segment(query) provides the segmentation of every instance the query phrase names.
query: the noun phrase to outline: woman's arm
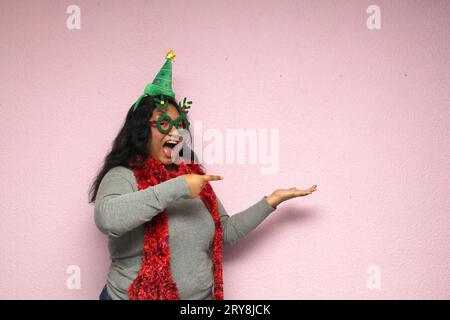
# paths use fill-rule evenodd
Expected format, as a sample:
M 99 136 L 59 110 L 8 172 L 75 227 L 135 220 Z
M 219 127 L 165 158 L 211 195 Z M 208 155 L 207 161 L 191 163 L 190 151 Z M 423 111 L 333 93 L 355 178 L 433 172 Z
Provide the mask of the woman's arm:
M 118 237 L 148 221 L 161 212 L 172 202 L 180 198 L 190 199 L 190 191 L 186 182 L 182 176 L 177 177 L 139 191 L 134 191 L 131 182 L 119 173 L 110 171 L 105 176 L 100 184 L 95 203 L 95 222 L 98 229 L 104 233 L 114 237 Z
M 224 245 L 232 245 L 237 241 L 246 236 L 250 231 L 254 229 L 272 212 L 277 210 L 269 204 L 265 195 L 263 198 L 248 208 L 236 214 L 229 216 L 219 198 L 218 201 L 218 208 L 222 225 L 223 233 L 223 241 Z

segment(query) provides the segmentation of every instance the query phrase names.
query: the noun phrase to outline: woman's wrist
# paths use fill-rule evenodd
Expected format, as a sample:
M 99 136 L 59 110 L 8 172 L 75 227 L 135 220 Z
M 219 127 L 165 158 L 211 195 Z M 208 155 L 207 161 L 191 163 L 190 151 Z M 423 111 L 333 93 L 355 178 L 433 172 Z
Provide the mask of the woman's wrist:
M 280 204 L 280 200 L 275 196 L 271 194 L 272 195 L 266 196 L 266 199 L 269 204 L 270 205 L 274 208 L 275 208 Z

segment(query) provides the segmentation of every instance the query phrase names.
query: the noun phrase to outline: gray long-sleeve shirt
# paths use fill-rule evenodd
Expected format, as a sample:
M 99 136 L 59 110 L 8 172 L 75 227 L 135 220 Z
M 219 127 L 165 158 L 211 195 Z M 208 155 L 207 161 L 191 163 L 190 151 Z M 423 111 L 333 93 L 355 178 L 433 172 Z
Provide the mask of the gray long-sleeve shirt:
M 150 220 L 159 213 L 167 208 L 169 230 L 170 268 L 181 299 L 190 300 L 212 299 L 214 281 L 213 276 L 212 247 L 215 229 L 213 219 L 200 197 L 190 200 L 190 191 L 185 179 L 180 176 L 139 191 L 133 171 L 123 166 L 117 166 L 107 172 L 100 184 L 95 203 L 95 222 L 98 229 L 109 236 L 108 244 L 111 262 L 107 278 L 107 291 L 113 300 L 127 300 L 129 286 L 136 277 L 141 267 L 141 259 L 143 254 L 144 232 L 144 223 Z M 263 196 L 260 200 L 242 212 L 229 216 L 218 198 L 218 206 L 223 232 L 223 245 L 232 245 L 259 225 L 274 209 Z

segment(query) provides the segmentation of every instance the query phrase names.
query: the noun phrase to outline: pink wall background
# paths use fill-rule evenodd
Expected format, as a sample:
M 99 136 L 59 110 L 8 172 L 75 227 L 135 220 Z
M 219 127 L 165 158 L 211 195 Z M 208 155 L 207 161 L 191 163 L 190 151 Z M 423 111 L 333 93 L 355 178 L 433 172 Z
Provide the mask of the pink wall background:
M 151 1 L 76 1 L 2 1 L 0 5 L 1 108 L 0 127 L 0 299 L 97 299 L 105 280 L 109 264 L 107 237 L 95 228 L 92 204 L 87 203 L 88 188 L 125 117 L 127 111 L 159 69 L 167 49 L 175 50 L 174 89 L 179 97 L 187 96 L 194 101 L 190 119 L 203 121 L 204 129 L 259 128 L 280 129 L 280 169 L 277 175 L 263 176 L 256 165 L 208 165 L 209 173 L 222 174 L 226 179 L 213 185 L 231 216 L 279 188 L 319 186 L 315 194 L 285 202 L 254 231 L 234 246 L 224 248 L 225 299 L 381 299 L 450 299 L 450 186 L 450 107 L 450 1 L 441 1 Z M 373 3 L 381 7 L 382 30 L 368 30 L 366 8 Z M 74 4 L 81 8 L 81 30 L 66 29 L 67 6 Z M 69 290 L 66 285 L 68 265 L 78 265 L 81 270 L 81 289 Z M 379 265 L 381 272 L 381 290 L 371 290 L 366 286 L 369 265 Z

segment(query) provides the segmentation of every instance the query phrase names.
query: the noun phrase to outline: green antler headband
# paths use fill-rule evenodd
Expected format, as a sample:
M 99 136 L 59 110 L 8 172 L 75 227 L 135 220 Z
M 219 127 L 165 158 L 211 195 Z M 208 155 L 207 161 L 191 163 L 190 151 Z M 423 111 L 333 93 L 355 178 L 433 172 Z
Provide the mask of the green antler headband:
M 154 97 L 154 100 L 157 105 L 157 110 L 163 113 L 167 112 L 168 105 L 168 101 L 164 99 L 163 95 L 169 96 L 175 99 L 175 93 L 172 88 L 172 63 L 175 55 L 172 49 L 166 53 L 166 61 L 157 74 L 152 83 L 148 83 L 144 90 L 144 93 L 139 97 L 134 106 L 133 112 L 138 108 L 142 99 L 147 96 L 150 95 Z M 184 118 L 188 112 L 188 109 L 191 107 L 192 101 L 186 101 L 187 98 L 185 97 L 182 102 L 183 103 L 179 102 L 179 107 L 181 108 L 181 112 Z

